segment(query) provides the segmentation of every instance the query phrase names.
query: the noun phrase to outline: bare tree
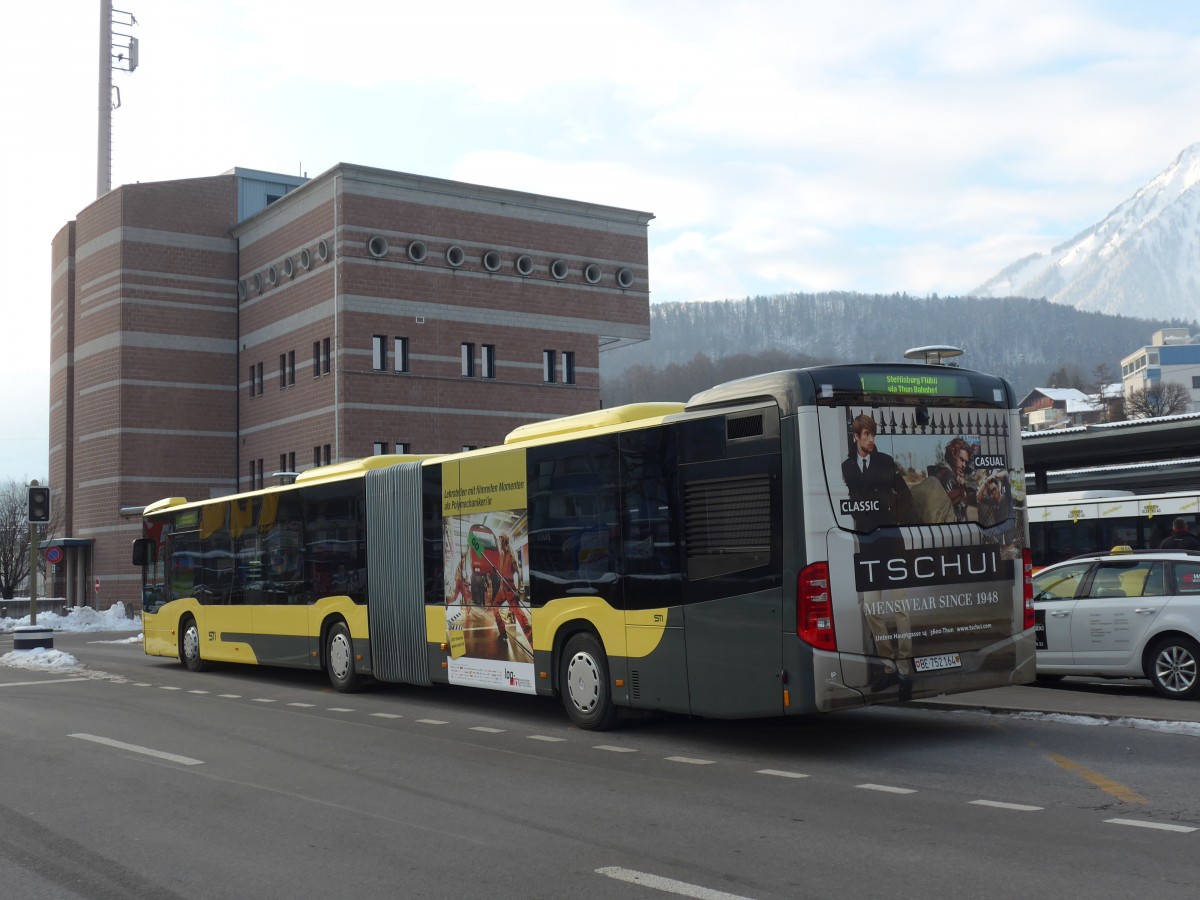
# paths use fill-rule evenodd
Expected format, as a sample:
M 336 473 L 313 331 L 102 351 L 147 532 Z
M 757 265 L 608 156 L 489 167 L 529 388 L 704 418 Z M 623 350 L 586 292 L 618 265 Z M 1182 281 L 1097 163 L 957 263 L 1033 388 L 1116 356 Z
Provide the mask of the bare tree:
M 10 478 L 0 489 L 0 595 L 6 600 L 12 599 L 16 590 L 27 582 L 29 571 L 29 530 L 26 518 L 27 493 L 25 484 Z
M 1093 383 L 1090 406 L 1102 414 L 1102 422 L 1113 422 L 1120 421 L 1126 418 L 1123 395 L 1107 395 L 1106 390 L 1110 383 L 1115 383 L 1108 362 L 1102 362 L 1093 369 L 1092 377 Z
M 1125 400 L 1125 411 L 1129 419 L 1140 419 L 1171 415 L 1191 411 L 1191 394 L 1187 388 L 1176 382 L 1159 382 L 1131 392 Z

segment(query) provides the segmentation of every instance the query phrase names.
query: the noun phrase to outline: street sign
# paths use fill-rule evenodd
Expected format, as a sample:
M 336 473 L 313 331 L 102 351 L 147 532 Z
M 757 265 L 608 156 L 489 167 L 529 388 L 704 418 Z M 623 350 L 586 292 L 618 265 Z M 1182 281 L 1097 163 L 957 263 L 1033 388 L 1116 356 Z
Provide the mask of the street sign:
M 46 560 L 49 564 L 56 565 L 62 561 L 64 555 L 61 547 L 56 546 L 52 546 L 47 548 L 44 555 Z
M 100 594 L 101 584 L 100 579 L 96 577 L 94 584 L 94 589 L 96 594 Z

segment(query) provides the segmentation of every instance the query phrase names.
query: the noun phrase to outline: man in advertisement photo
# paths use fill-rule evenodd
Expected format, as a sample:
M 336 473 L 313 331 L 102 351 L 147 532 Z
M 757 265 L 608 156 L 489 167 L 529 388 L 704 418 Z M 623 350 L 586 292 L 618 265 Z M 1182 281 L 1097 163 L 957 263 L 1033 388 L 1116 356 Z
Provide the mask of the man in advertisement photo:
M 847 486 L 849 497 L 843 504 L 843 512 L 852 516 L 857 531 L 869 532 L 883 526 L 896 524 L 907 519 L 911 501 L 909 489 L 892 456 L 877 449 L 875 440 L 877 431 L 875 420 L 869 415 L 860 413 L 851 421 L 852 446 L 841 467 L 843 480 Z

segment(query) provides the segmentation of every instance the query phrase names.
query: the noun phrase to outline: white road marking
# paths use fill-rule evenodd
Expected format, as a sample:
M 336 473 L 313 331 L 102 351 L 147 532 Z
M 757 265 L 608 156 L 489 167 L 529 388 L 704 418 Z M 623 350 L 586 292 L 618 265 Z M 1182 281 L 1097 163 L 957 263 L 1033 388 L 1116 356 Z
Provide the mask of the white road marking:
M 268 698 L 252 698 L 251 702 L 264 703 L 273 703 L 277 700 Z
M 1103 820 L 1107 823 L 1161 830 L 1184 833 L 1190 833 L 1199 830 L 1195 827 L 1185 826 L 1163 823 L 1151 822 L 1118 818 Z
M 798 779 L 811 777 L 806 774 L 774 769 L 757 770 L 757 774 L 761 774 L 779 777 Z
M 504 733 L 507 729 L 502 729 L 483 726 L 472 726 L 469 730 L 492 734 L 497 734 Z
M 333 712 L 344 713 L 352 713 L 355 711 L 350 708 L 335 707 L 331 708 L 327 708 L 327 711 Z
M 626 753 L 639 752 L 636 748 L 616 746 L 612 745 L 595 745 L 592 749 L 621 753 Z
M 182 688 L 175 686 L 160 686 L 160 689 L 168 691 L 178 691 L 182 690 Z
M 13 682 L 0 684 L 0 687 L 37 686 L 44 684 L 53 684 L 68 683 L 91 680 L 86 678 L 64 678 L 60 679 L 52 679 L 40 681 Z
M 306 708 L 312 708 L 316 705 L 309 703 L 296 702 L 292 702 L 287 705 L 291 707 Z
M 443 720 L 429 719 L 418 719 L 417 722 L 425 724 L 436 725 L 444 725 L 449 724 L 448 722 Z
M 565 738 L 535 734 L 533 735 L 528 735 L 527 739 L 546 742 L 562 742 L 566 740 Z
M 227 694 L 220 694 L 218 697 L 228 699 L 241 699 L 241 695 Z
M 372 716 L 387 719 L 396 719 L 404 717 L 398 714 L 385 713 L 379 712 L 369 714 Z
M 596 873 L 614 879 L 685 897 L 696 898 L 700 900 L 751 900 L 749 898 L 703 887 L 672 879 L 614 866 L 597 869 Z
M 138 682 L 133 682 L 133 686 L 143 687 L 147 687 L 152 686 L 150 683 Z
M 710 765 L 714 763 L 714 761 L 680 756 L 671 756 L 664 758 L 668 761 L 679 762 L 679 763 L 695 765 Z
M 855 786 L 861 789 L 888 793 L 901 794 L 912 794 L 917 792 L 915 790 L 877 784 L 868 783 Z
M 84 733 L 77 733 L 68 735 L 73 738 L 84 740 L 122 750 L 153 757 L 185 765 L 203 765 L 204 761 L 188 757 L 122 742 L 107 738 Z
M 1042 811 L 1044 807 L 1028 805 L 988 800 L 974 800 L 969 801 L 971 804 L 995 808 L 1018 811 Z
M 193 694 L 205 695 L 211 693 L 207 690 L 193 689 L 188 691 L 188 693 Z

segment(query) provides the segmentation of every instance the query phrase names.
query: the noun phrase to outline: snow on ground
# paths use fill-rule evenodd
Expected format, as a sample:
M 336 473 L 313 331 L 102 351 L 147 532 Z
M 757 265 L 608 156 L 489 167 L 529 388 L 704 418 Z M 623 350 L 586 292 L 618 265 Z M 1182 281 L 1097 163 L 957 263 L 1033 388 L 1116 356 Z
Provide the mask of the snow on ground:
M 58 633 L 111 632 L 134 631 L 139 634 L 105 643 L 140 643 L 142 639 L 140 619 L 129 618 L 124 604 L 118 602 L 106 611 L 98 611 L 89 607 L 72 607 L 61 613 L 38 610 L 37 626 L 49 628 Z M 82 673 L 86 670 L 73 655 L 56 649 L 35 648 L 26 650 L 14 650 L 0 656 L 0 665 L 16 668 L 51 672 Z M 30 625 L 30 616 L 15 619 L 0 617 L 0 633 L 12 633 L 14 629 Z M 63 609 L 60 600 L 56 608 Z M 55 602 L 50 600 L 47 605 Z

